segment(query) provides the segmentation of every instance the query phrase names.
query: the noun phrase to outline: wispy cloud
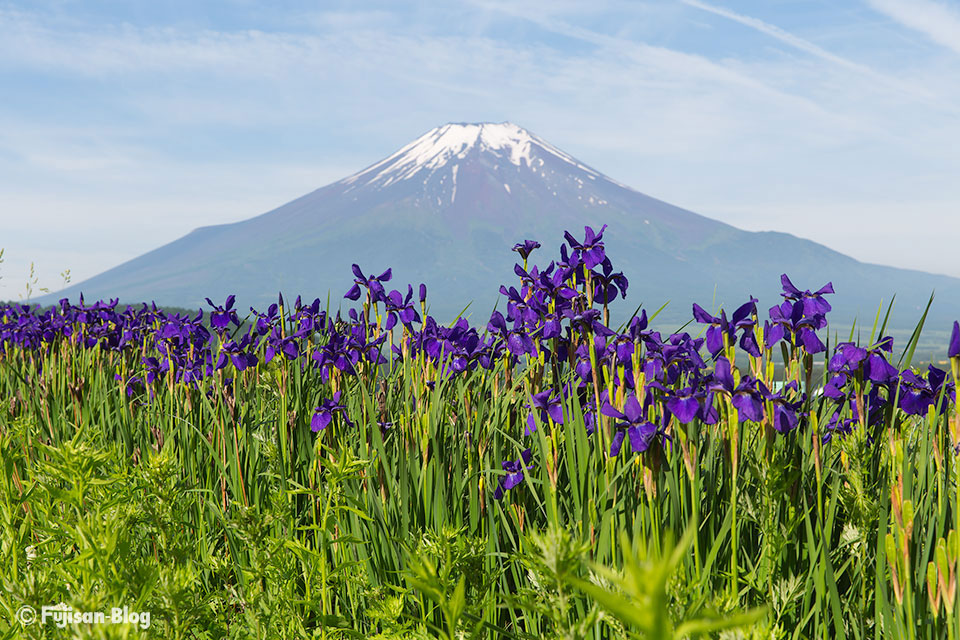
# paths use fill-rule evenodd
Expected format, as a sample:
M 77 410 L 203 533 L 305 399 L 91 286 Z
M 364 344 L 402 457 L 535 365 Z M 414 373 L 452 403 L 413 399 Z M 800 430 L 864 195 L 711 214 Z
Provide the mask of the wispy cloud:
M 919 86 L 879 72 L 868 66 L 833 53 L 812 42 L 762 20 L 735 12 L 697 0 L 679 0 L 684 4 L 731 20 L 760 32 L 794 48 L 837 66 L 875 80 L 889 87 L 916 97 L 933 98 L 932 94 Z
M 650 64 L 684 74 L 756 91 L 793 101 L 815 110 L 816 105 L 777 90 L 756 79 L 701 56 L 616 36 L 569 24 L 551 15 L 521 4 L 496 0 L 473 0 L 476 5 L 534 23 L 546 30 L 601 47 L 607 52 L 614 52 L 639 64 Z
M 960 8 L 931 0 L 867 0 L 868 4 L 877 11 L 886 15 L 904 26 L 926 35 L 932 41 L 960 55 Z
M 276 66 L 278 62 L 319 66 L 329 63 L 336 49 L 318 46 L 323 43 L 320 39 L 296 34 L 262 32 L 253 30 L 230 32 L 207 30 L 184 32 L 168 28 L 137 28 L 130 25 L 108 25 L 75 29 L 60 25 L 51 27 L 33 15 L 16 12 L 0 12 L 0 68 L 30 68 L 65 71 L 84 76 L 98 76 L 147 71 L 169 73 L 201 70 L 241 74 L 278 72 L 290 67 Z

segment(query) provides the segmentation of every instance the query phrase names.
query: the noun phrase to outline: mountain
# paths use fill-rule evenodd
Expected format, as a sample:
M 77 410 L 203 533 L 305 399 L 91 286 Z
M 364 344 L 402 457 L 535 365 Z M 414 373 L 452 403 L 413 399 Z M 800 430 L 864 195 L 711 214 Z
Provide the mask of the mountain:
M 513 264 L 520 259 L 510 248 L 524 239 L 536 239 L 544 245 L 530 259 L 544 266 L 557 256 L 564 229 L 582 238 L 584 225 L 608 227 L 604 237 L 608 255 L 630 280 L 629 296 L 618 312 L 625 317 L 641 302 L 651 310 L 670 300 L 664 319 L 681 323 L 690 318 L 690 304 L 696 301 L 708 309 L 720 304 L 732 308 L 753 293 L 764 307 L 779 303 L 779 275 L 786 272 L 801 289 L 815 289 L 832 280 L 835 286 L 833 322 L 849 326 L 855 317 L 872 326 L 878 305 L 897 294 L 895 327 L 912 328 L 934 288 L 938 293 L 930 321 L 933 328 L 946 330 L 959 313 L 960 279 L 862 263 L 816 243 L 780 232 L 748 232 L 647 196 L 608 177 L 524 129 L 510 123 L 484 124 L 451 123 L 431 130 L 377 164 L 259 216 L 236 223 L 199 228 L 184 237 L 49 297 L 46 302 L 83 293 L 87 299 L 119 297 L 123 302 L 148 301 L 190 307 L 201 305 L 206 295 L 219 302 L 233 292 L 244 305 L 265 306 L 276 299 L 277 292 L 329 299 L 335 308 L 352 283 L 351 263 L 358 263 L 366 274 L 393 268 L 395 289 L 426 282 L 431 310 L 438 318 L 451 319 L 472 301 L 469 313 L 477 323 L 488 319 L 501 283 L 514 283 Z

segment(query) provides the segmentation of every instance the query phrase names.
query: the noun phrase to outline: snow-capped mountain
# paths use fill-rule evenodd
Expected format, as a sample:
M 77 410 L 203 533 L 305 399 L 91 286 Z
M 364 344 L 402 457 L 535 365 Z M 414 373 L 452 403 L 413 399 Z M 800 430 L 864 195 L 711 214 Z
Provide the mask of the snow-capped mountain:
M 155 300 L 160 303 L 197 307 L 206 296 L 217 299 L 235 292 L 244 304 L 263 305 L 275 300 L 277 292 L 327 298 L 336 306 L 352 283 L 351 262 L 370 273 L 393 267 L 395 288 L 426 282 L 432 310 L 440 318 L 451 318 L 472 302 L 471 315 L 484 321 L 496 301 L 499 284 L 513 281 L 514 243 L 534 238 L 544 245 L 531 259 L 546 266 L 555 257 L 565 229 L 582 236 L 584 225 L 609 227 L 605 237 L 608 255 L 632 282 L 626 306 L 671 304 L 666 318 L 687 319 L 691 303 L 736 305 L 752 293 L 768 306 L 778 302 L 779 276 L 786 271 L 800 287 L 815 289 L 832 279 L 837 289 L 835 319 L 849 323 L 855 315 L 872 320 L 878 304 L 897 293 L 900 325 L 914 322 L 934 287 L 941 299 L 960 299 L 960 279 L 864 264 L 817 244 L 780 232 L 747 232 L 652 198 L 613 180 L 523 128 L 510 123 L 451 123 L 433 129 L 379 162 L 269 212 L 241 222 L 197 229 L 184 237 L 53 296 L 118 297 L 125 301 Z

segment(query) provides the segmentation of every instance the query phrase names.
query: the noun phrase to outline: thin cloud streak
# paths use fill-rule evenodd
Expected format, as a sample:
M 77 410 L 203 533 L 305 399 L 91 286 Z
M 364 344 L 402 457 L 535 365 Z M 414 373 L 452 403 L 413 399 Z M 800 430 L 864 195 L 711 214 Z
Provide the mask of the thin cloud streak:
M 960 55 L 960 9 L 930 0 L 910 0 L 906 2 L 902 0 L 867 0 L 867 4 L 877 11 L 889 17 L 904 26 L 925 35 L 932 41 Z
M 604 34 L 581 27 L 573 26 L 534 11 L 524 11 L 516 4 L 485 0 L 472 0 L 475 5 L 534 23 L 546 30 L 615 51 L 639 64 L 657 64 L 665 68 L 724 84 L 744 88 L 773 97 L 782 102 L 788 102 L 820 117 L 833 117 L 830 113 L 814 102 L 775 88 L 759 80 L 712 61 L 702 56 Z
M 684 4 L 731 20 L 760 32 L 788 45 L 843 68 L 871 78 L 893 89 L 912 96 L 930 99 L 935 97 L 925 89 L 878 72 L 870 67 L 835 54 L 805 39 L 795 35 L 781 28 L 756 18 L 741 14 L 696 0 L 679 0 Z

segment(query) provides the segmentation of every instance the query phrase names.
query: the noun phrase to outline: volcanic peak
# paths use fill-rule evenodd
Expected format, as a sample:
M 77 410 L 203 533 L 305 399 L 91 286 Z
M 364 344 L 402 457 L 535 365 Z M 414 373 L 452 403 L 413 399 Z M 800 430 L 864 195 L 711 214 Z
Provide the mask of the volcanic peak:
M 542 156 L 551 155 L 594 176 L 601 176 L 598 172 L 580 163 L 574 158 L 523 128 L 509 122 L 496 123 L 449 123 L 432 129 L 385 159 L 340 182 L 353 188 L 362 185 L 385 187 L 395 182 L 411 178 L 424 170 L 434 171 L 452 162 L 463 159 L 475 149 L 482 153 L 491 153 L 519 167 L 523 165 L 532 166 L 535 159 L 543 160 Z

